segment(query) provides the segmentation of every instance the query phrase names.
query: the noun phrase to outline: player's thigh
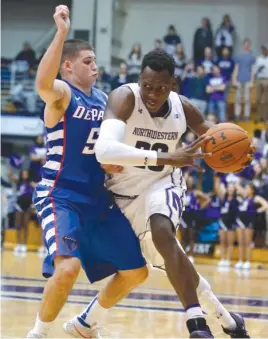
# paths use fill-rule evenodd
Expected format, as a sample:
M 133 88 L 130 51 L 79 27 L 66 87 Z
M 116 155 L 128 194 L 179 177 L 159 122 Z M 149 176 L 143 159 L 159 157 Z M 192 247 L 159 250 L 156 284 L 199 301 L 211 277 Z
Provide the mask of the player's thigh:
M 115 204 L 109 215 L 103 220 L 100 223 L 93 233 L 94 243 L 93 245 L 95 249 L 97 257 L 104 261 L 109 261 L 115 266 L 117 270 L 128 270 L 137 269 L 145 265 L 145 260 L 142 254 L 139 240 L 137 237 L 128 220 L 117 206 Z
M 146 206 L 146 217 L 148 220 L 154 215 L 162 215 L 166 219 L 170 220 L 175 229 L 177 228 L 180 223 L 181 216 L 184 209 L 185 191 L 182 187 L 171 185 L 165 185 L 150 192 L 147 197 Z
M 80 258 L 79 246 L 81 237 L 80 218 L 79 212 L 64 200 L 48 197 L 41 203 L 36 205 L 38 216 L 42 229 L 43 240 L 48 252 L 49 259 L 47 261 L 47 267 L 52 267 L 55 256 L 63 256 L 76 257 Z
M 116 202 L 118 206 L 129 222 L 136 235 L 140 240 L 143 239 L 147 232 L 150 231 L 147 222 L 145 213 L 146 207 L 147 192 L 142 194 L 134 199 L 116 199 Z

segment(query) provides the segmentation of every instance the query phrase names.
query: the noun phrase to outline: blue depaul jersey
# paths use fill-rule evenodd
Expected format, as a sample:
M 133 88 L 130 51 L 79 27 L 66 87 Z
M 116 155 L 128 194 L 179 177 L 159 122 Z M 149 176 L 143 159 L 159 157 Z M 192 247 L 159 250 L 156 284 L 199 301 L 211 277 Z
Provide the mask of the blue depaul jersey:
M 57 197 L 61 197 L 72 201 L 89 203 L 94 202 L 95 198 L 101 194 L 104 188 L 104 182 L 105 174 L 96 159 L 94 150 L 94 146 L 98 136 L 107 100 L 106 94 L 96 88 L 92 88 L 91 95 L 87 95 L 77 88 L 69 84 L 71 91 L 71 99 L 68 107 L 63 117 L 55 127 L 51 128 L 46 128 L 47 146 L 47 156 L 45 164 L 42 171 L 42 180 L 38 185 L 36 190 L 39 197 L 45 196 L 49 186 L 49 195 Z

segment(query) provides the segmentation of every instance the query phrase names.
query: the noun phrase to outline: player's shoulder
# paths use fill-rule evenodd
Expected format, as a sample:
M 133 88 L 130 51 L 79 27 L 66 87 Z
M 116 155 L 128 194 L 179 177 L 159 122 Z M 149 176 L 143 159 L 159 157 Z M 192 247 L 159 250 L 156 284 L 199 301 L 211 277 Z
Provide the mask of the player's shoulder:
M 104 100 L 106 103 L 108 99 L 108 95 L 106 93 L 99 89 L 95 87 L 93 87 L 92 90 L 92 96 L 93 96 L 100 99 Z

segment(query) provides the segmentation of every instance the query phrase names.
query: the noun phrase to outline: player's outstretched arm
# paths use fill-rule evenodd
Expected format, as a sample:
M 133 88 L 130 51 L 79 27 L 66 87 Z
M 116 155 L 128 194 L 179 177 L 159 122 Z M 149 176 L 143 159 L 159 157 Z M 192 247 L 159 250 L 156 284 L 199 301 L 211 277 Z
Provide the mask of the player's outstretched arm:
M 190 166 L 200 167 L 194 164 L 194 159 L 203 157 L 205 154 L 196 154 L 196 150 L 205 142 L 206 137 L 204 135 L 192 144 L 178 149 L 173 153 L 163 153 L 149 150 L 143 150 L 124 144 L 125 133 L 126 129 L 126 124 L 132 113 L 135 105 L 135 98 L 130 88 L 126 87 L 120 87 L 112 92 L 109 97 L 104 116 L 104 121 L 101 126 L 99 137 L 95 145 L 95 151 L 98 161 L 103 164 L 119 165 L 124 166 L 144 166 L 169 165 L 177 167 Z
M 70 90 L 67 84 L 62 81 L 56 79 L 57 75 L 59 71 L 63 47 L 64 42 L 69 30 L 70 25 L 69 14 L 69 10 L 67 6 L 61 5 L 56 7 L 55 12 L 53 16 L 57 26 L 57 31 L 53 40 L 43 57 L 39 65 L 37 72 L 36 83 L 36 87 L 39 94 L 41 98 L 45 101 L 47 105 L 50 105 L 57 101 L 64 99 L 65 95 L 70 95 Z M 45 113 L 45 121 L 48 120 L 49 125 L 54 125 L 59 121 L 61 117 L 55 116 L 55 112 L 53 112 L 53 116 L 49 117 L 49 111 Z M 55 120 L 54 122 L 49 120 Z

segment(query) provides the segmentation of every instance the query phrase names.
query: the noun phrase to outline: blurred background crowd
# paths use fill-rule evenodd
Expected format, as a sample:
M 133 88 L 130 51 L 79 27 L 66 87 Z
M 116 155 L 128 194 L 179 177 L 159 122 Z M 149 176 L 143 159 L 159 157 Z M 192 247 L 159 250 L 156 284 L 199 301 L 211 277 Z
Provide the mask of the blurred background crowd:
M 192 55 L 186 55 L 183 38 L 174 23 L 169 25 L 163 35 L 152 42 L 152 48 L 163 49 L 173 57 L 176 63 L 174 90 L 190 99 L 200 110 L 207 119 L 215 123 L 233 120 L 238 123 L 250 122 L 250 132 L 253 136 L 253 143 L 257 149 L 256 157 L 250 167 L 240 173 L 224 175 L 216 173 L 201 161 L 205 173 L 198 173 L 192 168 L 184 169 L 190 195 L 186 201 L 186 209 L 181 227 L 180 238 L 192 261 L 195 253 L 213 251 L 213 245 L 219 242 L 221 246 L 221 255 L 220 266 L 229 266 L 235 243 L 239 248 L 239 258 L 236 268 L 250 268 L 251 252 L 252 247 L 267 247 L 266 217 L 268 194 L 268 40 L 263 42 L 258 53 L 252 53 L 251 40 L 246 37 L 241 38 L 238 43 L 236 25 L 230 14 L 226 14 L 215 28 L 211 26 L 210 18 L 200 18 L 200 24 L 192 38 Z M 31 202 L 31 196 L 34 188 L 40 177 L 46 154 L 45 135 L 41 133 L 37 137 L 29 139 L 20 145 L 16 145 L 7 138 L 2 139 L 1 167 L 2 243 L 5 241 L 5 229 L 17 229 L 17 239 L 14 251 L 20 253 L 27 251 L 28 225 L 30 219 L 38 225 L 38 221 Z M 38 116 L 42 113 L 44 106 L 37 94 L 34 86 L 37 67 L 46 49 L 37 54 L 29 42 L 25 42 L 21 50 L 11 59 L 3 55 L 1 59 L 1 110 L 4 115 Z M 99 63 L 99 77 L 94 85 L 108 94 L 114 89 L 124 84 L 138 81 L 144 47 L 141 43 L 135 43 L 125 59 L 121 59 L 116 68 L 110 73 Z M 232 227 L 224 228 L 223 223 L 226 198 L 230 192 L 231 198 L 237 201 Z M 243 226 L 239 225 L 240 215 L 245 208 L 245 202 L 257 196 L 264 198 L 253 202 L 254 208 L 249 213 L 254 216 L 250 225 Z M 184 136 L 184 142 L 189 143 L 196 137 L 189 131 Z M 208 244 L 204 251 L 200 249 L 199 244 Z M 257 122 L 263 122 L 264 129 L 258 127 Z M 41 246 L 40 252 L 44 251 Z
M 197 28 L 193 38 L 191 55 L 186 55 L 184 49 L 183 38 L 177 31 L 175 25 L 170 25 L 162 39 L 156 39 L 154 43 L 154 49 L 163 49 L 174 58 L 176 65 L 174 90 L 183 95 L 187 96 L 200 110 L 203 114 L 214 113 L 218 121 L 223 122 L 231 118 L 237 121 L 248 121 L 251 117 L 251 98 L 254 90 L 256 97 L 257 113 L 255 117 L 258 120 L 266 120 L 268 116 L 268 43 L 264 42 L 260 49 L 259 55 L 254 55 L 251 49 L 251 40 L 245 37 L 241 47 L 235 49 L 241 51 L 235 54 L 234 50 L 236 46 L 236 28 L 230 15 L 226 14 L 217 28 L 213 31 L 209 18 L 202 18 L 201 26 Z M 9 112 L 22 111 L 34 114 L 42 109 L 42 105 L 36 93 L 34 85 L 36 70 L 45 50 L 38 56 L 29 43 L 25 42 L 22 49 L 13 59 L 1 57 L 1 68 L 2 92 L 5 99 L 2 104 L 2 110 Z M 143 46 L 139 43 L 135 43 L 126 58 L 121 61 L 118 72 L 112 74 L 108 73 L 103 66 L 99 64 L 99 77 L 95 86 L 108 94 L 114 89 L 124 84 L 138 81 L 143 54 Z M 235 103 L 232 108 L 228 107 L 231 90 L 235 97 Z

